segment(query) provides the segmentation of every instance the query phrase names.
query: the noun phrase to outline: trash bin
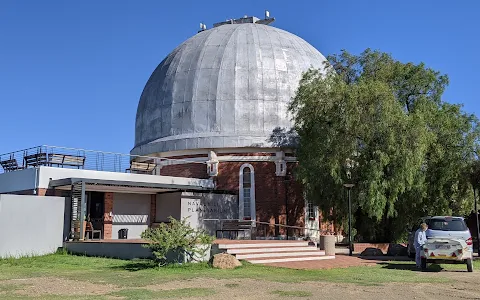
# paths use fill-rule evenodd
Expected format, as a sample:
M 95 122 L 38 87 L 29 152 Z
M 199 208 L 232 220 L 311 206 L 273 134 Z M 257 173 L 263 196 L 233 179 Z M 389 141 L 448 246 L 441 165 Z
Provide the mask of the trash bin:
M 118 239 L 127 239 L 128 231 L 128 229 L 126 228 L 122 228 L 124 229 L 120 229 L 118 232 Z

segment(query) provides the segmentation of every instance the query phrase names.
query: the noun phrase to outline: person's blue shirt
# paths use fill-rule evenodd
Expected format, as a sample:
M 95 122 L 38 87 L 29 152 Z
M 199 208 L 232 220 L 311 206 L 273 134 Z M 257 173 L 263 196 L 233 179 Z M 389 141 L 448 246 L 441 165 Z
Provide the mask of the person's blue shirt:
M 426 237 L 426 233 L 424 230 L 423 232 L 421 228 L 417 230 L 415 234 L 414 243 L 415 248 L 421 247 L 422 246 L 426 243 L 427 239 Z

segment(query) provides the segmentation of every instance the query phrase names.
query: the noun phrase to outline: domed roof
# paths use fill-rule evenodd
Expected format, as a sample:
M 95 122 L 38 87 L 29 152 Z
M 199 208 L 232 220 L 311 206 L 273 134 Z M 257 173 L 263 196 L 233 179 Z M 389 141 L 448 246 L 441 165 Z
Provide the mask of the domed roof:
M 270 147 L 268 140 L 274 128 L 290 128 L 292 124 L 287 113 L 287 107 L 295 93 L 303 72 L 311 68 L 323 68 L 324 56 L 311 45 L 296 35 L 274 27 L 253 23 L 224 25 L 200 32 L 180 45 L 161 62 L 149 79 L 140 98 L 136 116 L 135 147 L 131 154 L 144 155 L 169 151 L 207 148 Z

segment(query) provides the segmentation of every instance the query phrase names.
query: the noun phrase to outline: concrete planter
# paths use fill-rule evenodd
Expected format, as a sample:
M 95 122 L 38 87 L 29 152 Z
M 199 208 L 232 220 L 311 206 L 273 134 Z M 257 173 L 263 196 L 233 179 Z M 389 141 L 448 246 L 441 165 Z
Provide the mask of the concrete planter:
M 335 245 L 336 239 L 334 235 L 321 235 L 320 237 L 320 241 L 319 246 L 320 250 L 324 250 L 325 251 L 325 255 L 330 256 L 334 256 L 335 254 Z

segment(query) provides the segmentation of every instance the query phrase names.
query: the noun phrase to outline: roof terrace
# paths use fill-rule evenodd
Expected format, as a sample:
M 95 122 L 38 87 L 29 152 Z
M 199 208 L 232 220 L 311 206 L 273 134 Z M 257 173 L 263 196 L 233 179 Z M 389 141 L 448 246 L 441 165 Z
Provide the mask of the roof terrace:
M 180 159 L 170 159 L 158 157 L 141 156 L 110 152 L 106 152 L 82 149 L 70 148 L 54 146 L 42 145 L 3 154 L 0 154 L 0 173 L 3 173 L 43 166 L 63 168 L 92 170 L 97 171 L 118 172 L 151 175 L 160 175 L 160 168 L 167 165 L 185 163 L 187 162 Z M 188 163 L 192 163 L 207 164 L 204 162 L 196 162 L 188 161 Z

